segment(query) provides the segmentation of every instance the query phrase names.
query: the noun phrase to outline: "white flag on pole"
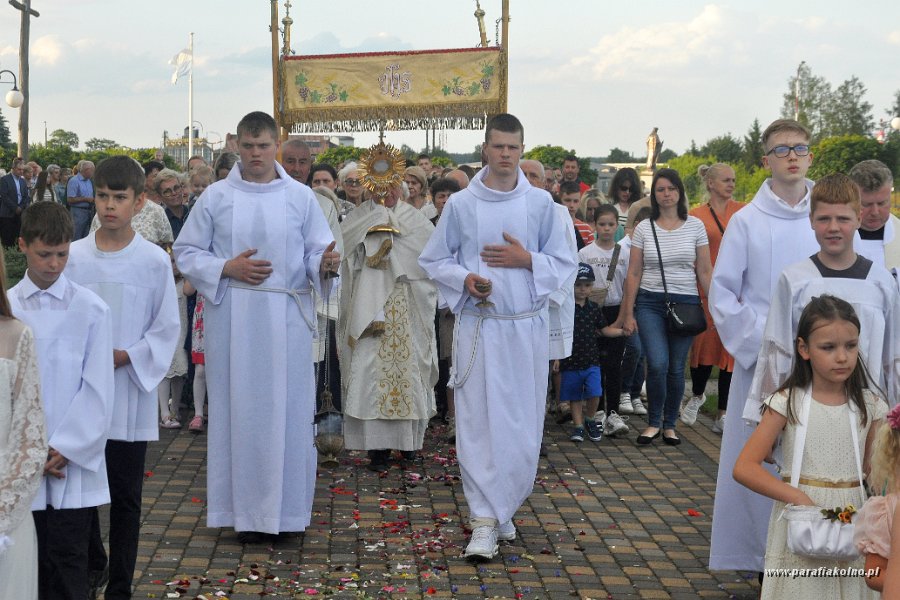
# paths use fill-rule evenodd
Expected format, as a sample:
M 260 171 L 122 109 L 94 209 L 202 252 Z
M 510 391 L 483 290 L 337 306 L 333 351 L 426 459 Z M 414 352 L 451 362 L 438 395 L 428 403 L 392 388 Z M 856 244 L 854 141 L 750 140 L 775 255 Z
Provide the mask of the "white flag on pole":
M 192 64 L 192 50 L 186 47 L 173 57 L 169 62 L 170 65 L 175 66 L 175 70 L 172 76 L 172 85 L 176 84 L 179 77 L 187 75 L 191 72 Z

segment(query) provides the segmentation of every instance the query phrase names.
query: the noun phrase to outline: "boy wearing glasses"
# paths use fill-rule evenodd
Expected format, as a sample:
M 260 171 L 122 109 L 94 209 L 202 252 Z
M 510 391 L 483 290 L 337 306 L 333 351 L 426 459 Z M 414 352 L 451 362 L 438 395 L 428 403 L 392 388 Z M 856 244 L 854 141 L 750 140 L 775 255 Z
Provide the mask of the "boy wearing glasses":
M 753 429 L 742 417 L 754 372 L 773 291 L 780 274 L 786 266 L 815 254 L 819 248 L 809 222 L 810 200 L 813 183 L 805 177 L 813 158 L 809 147 L 810 133 L 801 123 L 788 119 L 778 119 L 768 126 L 761 137 L 764 149 L 763 165 L 772 172 L 748 206 L 733 216 L 723 238 L 710 288 L 710 309 L 723 344 L 736 361 L 729 401 L 739 403 L 727 412 L 720 456 L 714 509 L 710 561 L 710 570 L 741 570 L 762 572 L 763 568 L 768 520 L 772 509 L 772 501 L 737 484 L 731 475 L 737 457 Z

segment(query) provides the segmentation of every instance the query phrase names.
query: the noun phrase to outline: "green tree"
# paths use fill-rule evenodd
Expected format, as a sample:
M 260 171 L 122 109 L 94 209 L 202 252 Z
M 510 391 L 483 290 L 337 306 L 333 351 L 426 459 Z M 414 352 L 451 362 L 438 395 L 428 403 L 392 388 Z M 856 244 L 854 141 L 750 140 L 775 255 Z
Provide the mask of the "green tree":
M 635 162 L 634 157 L 628 152 L 617 147 L 611 149 L 607 158 L 606 157 L 606 162 L 613 163 L 626 163 Z
M 758 118 L 755 118 L 750 128 L 743 139 L 741 161 L 748 170 L 759 168 L 762 166 L 761 158 L 765 152 L 762 143 L 762 132 Z
M 895 93 L 894 103 L 892 107 L 889 112 L 891 117 L 900 116 L 900 90 L 897 90 Z
M 700 202 L 701 196 L 701 181 L 698 173 L 698 169 L 701 165 L 710 164 L 717 161 L 711 156 L 696 156 L 689 153 L 685 153 L 668 161 L 668 168 L 678 171 L 685 185 L 685 188 L 689 201 L 692 205 Z
M 716 162 L 735 163 L 740 161 L 742 157 L 743 149 L 739 141 L 737 140 L 729 133 L 722 136 L 718 136 L 708 140 L 704 146 L 700 149 L 700 154 L 704 156 L 710 156 L 714 158 Z
M 75 149 L 79 146 L 79 137 L 73 132 L 60 129 L 55 129 L 50 135 L 48 139 L 48 145 L 55 145 L 66 146 Z
M 570 155 L 578 156 L 574 150 L 567 150 L 560 146 L 543 145 L 531 149 L 524 153 L 523 158 L 530 160 L 537 160 L 546 166 L 557 168 L 561 168 L 563 164 L 565 156 Z M 590 167 L 590 160 L 587 158 L 578 158 L 579 168 L 579 177 L 585 184 L 593 186 L 598 176 L 596 171 Z
M 866 88 L 855 75 L 846 80 L 833 90 L 831 84 L 823 77 L 813 75 L 809 66 L 803 63 L 796 74 L 789 79 L 789 90 L 783 95 L 782 117 L 793 119 L 797 105 L 796 95 L 799 90 L 799 121 L 809 128 L 815 141 L 828 137 L 848 135 L 866 135 L 873 126 L 872 105 L 864 100 Z
M 6 118 L 0 110 L 0 149 L 7 148 L 11 148 L 15 145 L 12 140 L 11 135 Z
M 798 120 L 810 129 L 814 138 L 818 138 L 825 125 L 823 111 L 828 104 L 831 96 L 831 84 L 823 77 L 813 75 L 809 65 L 802 63 L 798 70 L 797 74 L 791 76 L 788 81 L 788 90 L 783 96 L 783 104 L 781 112 L 781 116 L 785 118 L 794 118 L 797 110 L 797 92 L 799 92 L 799 103 Z
M 33 144 L 29 149 L 30 158 L 43 165 L 55 164 L 64 168 L 71 168 L 82 158 L 82 154 L 70 146 Z
M 85 146 L 88 151 L 107 150 L 115 149 L 119 147 L 118 143 L 113 140 L 104 138 L 91 138 L 85 142 Z
M 882 146 L 874 138 L 861 135 L 847 135 L 828 138 L 822 140 L 812 148 L 814 159 L 808 176 L 814 180 L 826 175 L 837 173 L 846 173 L 857 163 L 863 160 L 882 157 Z
M 364 148 L 351 147 L 349 146 L 339 146 L 334 148 L 330 148 L 316 157 L 316 162 L 328 164 L 337 169 L 344 163 L 348 161 L 359 161 Z
M 689 154 L 693 156 L 700 156 L 700 151 L 696 144 L 695 140 L 693 139 L 692 138 L 690 148 L 686 151 L 686 154 Z
M 837 87 L 831 95 L 824 111 L 824 127 L 821 133 L 823 137 L 846 135 L 866 135 L 874 128 L 874 120 L 872 114 L 872 104 L 863 100 L 867 89 L 857 77 L 853 76 Z

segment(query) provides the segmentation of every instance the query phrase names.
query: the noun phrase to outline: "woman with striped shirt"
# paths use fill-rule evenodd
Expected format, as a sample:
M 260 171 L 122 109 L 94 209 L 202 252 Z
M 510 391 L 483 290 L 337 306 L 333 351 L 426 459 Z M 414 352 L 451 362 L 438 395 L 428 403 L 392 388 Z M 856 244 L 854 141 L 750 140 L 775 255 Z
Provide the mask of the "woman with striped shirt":
M 676 436 L 675 425 L 685 385 L 684 365 L 694 337 L 674 334 L 667 330 L 666 286 L 670 302 L 699 304 L 697 283 L 707 295 L 712 271 L 709 244 L 704 225 L 699 219 L 688 215 L 688 204 L 684 185 L 677 171 L 670 169 L 661 169 L 654 176 L 651 188 L 651 218 L 641 222 L 634 230 L 629 268 L 620 315 L 615 325 L 623 327 L 627 335 L 638 331 L 647 359 L 647 395 L 649 403 L 648 426 L 637 439 L 637 444 L 646 445 L 661 435 L 667 445 L 677 446 L 682 441 Z M 659 255 L 654 240 L 654 229 L 659 245 Z M 662 268 L 665 276 L 665 288 L 662 279 Z

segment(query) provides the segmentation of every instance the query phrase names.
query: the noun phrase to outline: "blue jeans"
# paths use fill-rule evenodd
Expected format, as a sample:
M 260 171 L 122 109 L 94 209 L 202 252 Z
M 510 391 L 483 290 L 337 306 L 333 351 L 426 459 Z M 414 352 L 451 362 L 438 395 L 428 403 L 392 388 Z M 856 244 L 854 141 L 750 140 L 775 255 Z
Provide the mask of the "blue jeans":
M 93 216 L 93 211 L 90 205 L 84 206 L 74 206 L 70 207 L 70 213 L 73 219 L 74 231 L 73 242 L 85 237 L 89 234 L 91 223 Z
M 651 292 L 642 289 L 638 292 L 634 311 L 643 350 L 647 360 L 647 376 L 648 422 L 651 427 L 667 429 L 674 429 L 685 385 L 685 367 L 686 359 L 694 338 L 693 336 L 680 336 L 668 333 L 666 325 L 666 306 L 663 293 Z M 669 298 L 671 302 L 699 303 L 699 297 L 695 295 L 670 294 Z
M 633 397 L 639 397 L 644 381 L 644 358 L 639 334 L 634 334 L 625 338 L 625 349 L 622 364 L 622 384 L 621 388 L 623 392 L 627 392 Z

